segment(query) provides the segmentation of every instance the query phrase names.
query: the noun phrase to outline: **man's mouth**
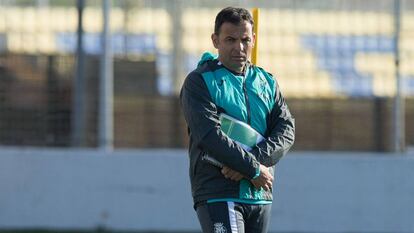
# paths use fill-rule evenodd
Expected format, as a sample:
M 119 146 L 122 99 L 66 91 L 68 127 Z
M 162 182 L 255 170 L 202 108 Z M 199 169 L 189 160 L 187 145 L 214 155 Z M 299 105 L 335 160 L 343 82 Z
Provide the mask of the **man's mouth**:
M 232 56 L 232 59 L 238 61 L 245 61 L 245 57 L 243 56 Z

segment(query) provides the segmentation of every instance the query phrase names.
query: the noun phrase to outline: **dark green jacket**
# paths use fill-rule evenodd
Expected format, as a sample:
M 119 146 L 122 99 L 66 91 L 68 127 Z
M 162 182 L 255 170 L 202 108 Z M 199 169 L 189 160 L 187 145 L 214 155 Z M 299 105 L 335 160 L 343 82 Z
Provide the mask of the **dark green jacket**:
M 272 202 L 272 191 L 256 190 L 247 179 L 237 182 L 225 178 L 221 173 L 220 169 L 201 159 L 204 154 L 208 154 L 225 165 L 251 179 L 258 173 L 259 163 L 268 167 L 273 175 L 275 165 L 283 155 L 287 153 L 294 141 L 294 120 L 282 96 L 276 81 L 271 75 L 260 68 L 249 64 L 244 74 L 240 75 L 232 73 L 210 54 L 206 53 L 199 63 L 198 68 L 190 73 L 186 78 L 180 93 L 180 99 L 185 119 L 187 123 L 190 140 L 189 148 L 190 166 L 190 178 L 194 203 L 215 200 L 229 200 L 247 203 L 255 203 Z M 251 151 L 244 150 L 221 131 L 219 113 L 225 113 L 250 125 L 265 137 L 265 140 L 256 145 Z

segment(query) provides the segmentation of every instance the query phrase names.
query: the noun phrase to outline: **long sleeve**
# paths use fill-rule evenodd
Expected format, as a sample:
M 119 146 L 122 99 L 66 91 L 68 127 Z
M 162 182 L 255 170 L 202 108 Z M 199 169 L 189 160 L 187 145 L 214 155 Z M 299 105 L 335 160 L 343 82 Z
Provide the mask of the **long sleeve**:
M 290 112 L 286 103 L 280 91 L 278 84 L 275 81 L 275 103 L 268 117 L 267 122 L 268 123 L 266 135 L 267 135 L 266 139 L 256 145 L 250 152 L 255 155 L 258 161 L 262 164 L 268 167 L 275 165 L 289 150 L 294 143 L 295 135 L 295 124 L 294 119 Z
M 260 164 L 252 154 L 244 150 L 232 140 L 222 133 L 220 126 L 220 122 L 216 105 L 212 101 L 210 94 L 206 85 L 200 73 L 192 72 L 187 77 L 181 90 L 180 97 L 181 104 L 186 122 L 188 126 L 193 145 L 199 147 L 209 155 L 232 169 L 237 171 L 246 176 L 252 178 L 257 174 Z

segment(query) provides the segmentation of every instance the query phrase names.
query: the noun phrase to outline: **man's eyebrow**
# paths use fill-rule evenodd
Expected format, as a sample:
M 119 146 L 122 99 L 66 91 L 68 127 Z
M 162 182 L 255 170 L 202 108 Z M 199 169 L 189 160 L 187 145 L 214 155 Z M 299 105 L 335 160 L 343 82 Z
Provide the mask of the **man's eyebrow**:
M 237 39 L 234 37 L 229 35 L 224 38 L 226 39 L 230 38 L 233 39 Z

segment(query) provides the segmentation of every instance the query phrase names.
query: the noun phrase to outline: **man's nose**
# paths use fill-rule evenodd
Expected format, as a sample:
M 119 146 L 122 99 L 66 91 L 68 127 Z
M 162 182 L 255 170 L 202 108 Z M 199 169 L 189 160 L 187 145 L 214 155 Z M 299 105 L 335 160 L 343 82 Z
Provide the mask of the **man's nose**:
M 244 51 L 244 45 L 242 41 L 240 41 L 236 43 L 236 49 L 239 51 Z

